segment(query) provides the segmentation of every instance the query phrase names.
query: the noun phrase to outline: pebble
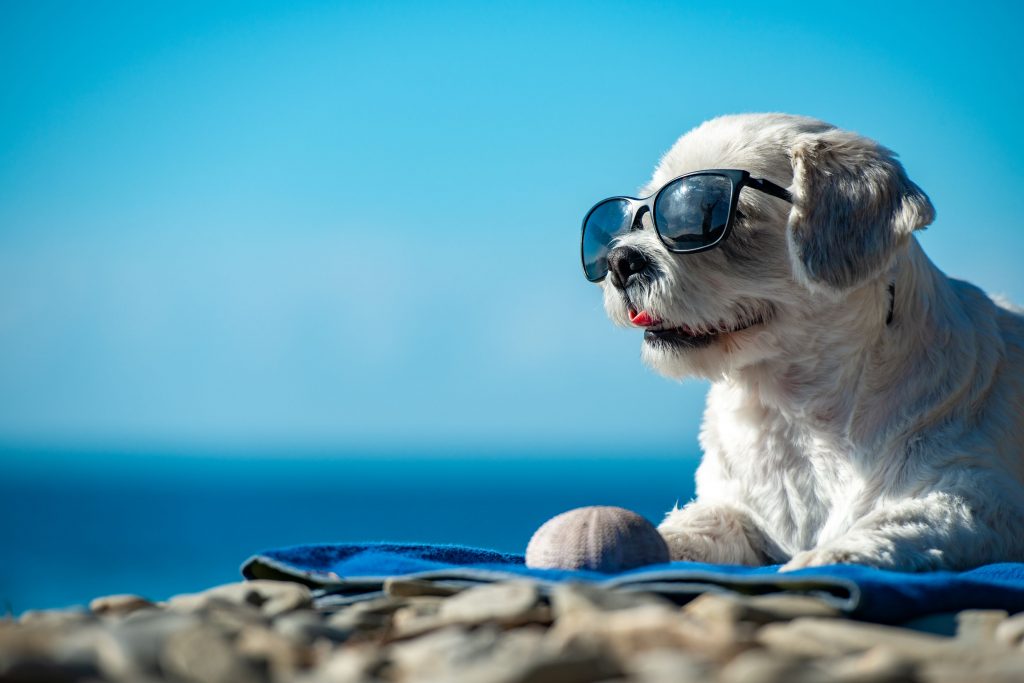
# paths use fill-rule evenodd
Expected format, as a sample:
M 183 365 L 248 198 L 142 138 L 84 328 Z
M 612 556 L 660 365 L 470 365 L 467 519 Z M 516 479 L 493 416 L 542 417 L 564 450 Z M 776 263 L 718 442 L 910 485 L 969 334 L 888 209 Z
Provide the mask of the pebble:
M 550 608 L 540 603 L 540 594 L 537 584 L 527 581 L 510 581 L 501 583 L 487 584 L 469 589 L 451 597 L 441 603 L 436 619 L 442 624 L 476 625 L 491 622 L 509 627 L 532 623 L 545 622 L 550 623 L 551 619 Z
M 836 619 L 826 619 L 814 617 L 802 617 L 787 623 L 768 624 L 759 630 L 757 640 L 771 649 L 794 655 L 813 657 L 834 657 L 867 651 L 874 647 L 883 646 L 894 649 L 902 655 L 918 662 L 964 652 L 967 648 L 960 646 L 954 639 L 888 626 Z
M 561 583 L 554 586 L 551 591 L 550 600 L 555 620 L 572 614 L 581 614 L 592 616 L 603 612 L 634 608 L 645 605 L 655 605 L 670 609 L 676 608 L 673 603 L 657 595 L 635 591 L 613 590 L 598 585 L 586 583 Z
M 1015 648 L 1024 648 L 1024 611 L 1001 622 L 996 628 L 994 635 L 996 642 Z
M 382 649 L 371 643 L 366 643 L 360 646 L 340 648 L 329 653 L 315 670 L 296 677 L 297 683 L 363 683 L 379 680 L 378 673 L 387 666 Z
M 78 608 L 73 608 L 66 610 L 30 610 L 23 613 L 18 619 L 18 623 L 26 626 L 55 629 L 76 627 L 95 622 L 96 618 L 93 614 Z
M 298 584 L 268 581 L 233 584 L 156 603 L 131 595 L 97 597 L 88 609 L 33 611 L 14 619 L 0 619 L 0 681 L 176 683 L 360 683 L 691 683 L 901 683 L 1006 682 L 1024 680 L 1024 613 L 1012 616 L 1001 610 L 968 610 L 956 615 L 956 636 L 950 637 L 844 619 L 829 603 L 808 596 L 703 594 L 682 607 L 661 597 L 591 584 L 544 584 L 520 580 L 469 587 L 406 579 L 388 582 L 381 597 L 346 605 L 329 612 L 314 610 L 309 590 Z
M 195 594 L 181 595 L 171 599 L 167 604 L 171 609 L 188 612 L 197 612 L 207 607 L 212 603 L 226 603 L 234 605 L 245 605 L 258 608 L 262 614 L 271 617 L 291 611 L 312 606 L 312 596 L 310 590 L 304 585 L 284 581 L 262 580 L 254 580 L 223 585 Z
M 154 603 L 144 598 L 131 594 L 120 594 L 96 598 L 89 603 L 89 610 L 94 614 L 104 616 L 123 616 L 142 609 L 157 608 Z
M 170 677 L 196 683 L 221 683 L 233 681 L 261 681 L 266 679 L 265 673 L 242 657 L 236 656 L 229 640 L 216 628 L 203 624 L 178 631 L 169 636 L 160 655 L 160 670 Z
M 835 660 L 827 665 L 827 670 L 833 679 L 859 683 L 902 683 L 915 679 L 919 667 L 915 662 L 887 645 L 880 645 L 871 648 L 862 653 Z
M 297 643 L 310 643 L 322 639 L 337 643 L 345 642 L 352 635 L 353 630 L 349 628 L 340 628 L 327 622 L 322 616 L 312 611 L 303 610 L 282 615 L 273 621 L 273 626 L 275 631 Z
M 406 599 L 381 598 L 352 604 L 327 616 L 326 625 L 356 640 L 375 639 L 381 639 L 391 631 L 395 613 L 411 601 Z
M 978 644 L 993 642 L 998 628 L 1008 617 L 1008 612 L 1001 610 L 964 610 L 957 615 L 957 628 L 956 637 L 960 640 Z
M 131 656 L 135 671 L 158 675 L 160 667 L 159 661 L 165 643 L 170 636 L 187 629 L 196 627 L 202 622 L 197 615 L 176 613 L 163 610 L 141 610 L 130 614 L 123 619 L 105 626 Z
M 818 667 L 802 658 L 774 653 L 761 649 L 749 650 L 739 654 L 721 668 L 718 677 L 719 683 L 824 683 L 827 679 Z
M 1016 653 L 1009 656 L 995 657 L 986 656 L 980 657 L 952 657 L 922 662 L 917 670 L 920 680 L 930 683 L 1020 683 L 1024 678 L 1024 657 Z
M 552 627 L 549 637 L 562 647 L 589 646 L 613 652 L 621 659 L 629 659 L 638 653 L 661 648 L 675 648 L 699 653 L 704 657 L 724 656 L 746 646 L 746 642 L 719 641 L 719 633 L 707 630 L 703 624 L 687 618 L 678 610 L 656 605 L 643 605 L 633 608 L 606 612 L 598 618 L 585 613 L 577 613 L 564 616 L 557 620 Z
M 384 580 L 383 591 L 390 597 L 418 597 L 423 596 L 446 597 L 461 592 L 464 588 L 427 580 L 409 579 L 397 577 L 391 577 Z
M 506 627 L 514 627 L 534 623 L 549 624 L 552 619 L 551 608 L 542 602 L 537 584 L 525 581 L 512 581 L 474 587 L 446 599 L 431 597 L 410 598 L 394 614 L 391 625 L 393 638 L 407 638 L 430 632 L 448 626 L 474 626 L 484 624 L 496 624 Z
M 626 661 L 625 670 L 627 676 L 642 683 L 702 683 L 712 678 L 712 669 L 708 662 L 685 652 L 675 649 L 663 648 L 645 652 Z
M 397 680 L 440 677 L 443 673 L 465 665 L 473 660 L 482 658 L 495 648 L 500 638 L 501 630 L 493 626 L 471 630 L 454 625 L 441 628 L 419 637 L 394 644 L 388 649 L 387 658 Z
M 312 650 L 308 645 L 300 644 L 284 635 L 271 629 L 263 627 L 252 627 L 241 632 L 234 643 L 234 651 L 258 669 L 268 671 L 271 680 L 281 680 L 293 677 L 296 672 L 310 666 L 314 659 Z
M 794 595 L 762 596 L 748 596 L 714 593 L 706 593 L 699 596 L 686 605 L 684 612 L 688 615 L 714 626 L 722 627 L 748 621 L 760 625 L 782 621 L 789 621 L 802 617 L 834 617 L 838 615 L 837 609 L 816 598 Z
M 443 601 L 440 597 L 421 596 L 421 597 L 409 599 L 407 603 L 394 612 L 391 623 L 393 635 L 399 638 L 426 632 L 444 624 L 439 615 Z

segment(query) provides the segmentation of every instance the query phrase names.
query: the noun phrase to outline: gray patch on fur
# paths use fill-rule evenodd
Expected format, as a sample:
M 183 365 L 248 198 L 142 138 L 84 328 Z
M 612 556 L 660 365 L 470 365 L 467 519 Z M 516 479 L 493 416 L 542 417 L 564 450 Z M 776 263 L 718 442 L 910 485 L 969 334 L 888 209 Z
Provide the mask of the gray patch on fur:
M 789 222 L 789 236 L 796 275 L 812 286 L 822 284 L 836 290 L 846 290 L 881 272 L 889 265 L 896 250 L 912 232 L 929 224 L 934 219 L 934 208 L 923 191 L 908 179 L 902 166 L 891 151 L 866 138 L 844 131 L 833 130 L 800 137 L 792 148 L 794 205 Z

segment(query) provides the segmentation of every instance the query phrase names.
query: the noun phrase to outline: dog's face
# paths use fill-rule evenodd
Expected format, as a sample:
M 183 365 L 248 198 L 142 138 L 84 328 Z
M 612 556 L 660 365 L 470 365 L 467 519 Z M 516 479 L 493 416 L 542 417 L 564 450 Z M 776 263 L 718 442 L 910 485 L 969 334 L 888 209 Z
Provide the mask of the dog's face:
M 719 117 L 684 135 L 665 156 L 640 196 L 648 196 L 677 176 L 694 171 L 717 168 L 743 169 L 791 190 L 793 204 L 746 187 L 741 191 L 730 236 L 715 249 L 691 254 L 670 253 L 655 232 L 648 213 L 643 216 L 644 227 L 617 238 L 609 255 L 610 274 L 602 283 L 607 314 L 618 325 L 644 327 L 642 354 L 647 365 L 670 377 L 696 375 L 714 379 L 781 354 L 845 315 L 864 328 L 884 323 L 887 306 L 885 274 L 912 231 L 930 223 L 934 212 L 926 196 L 909 180 L 891 153 L 871 141 L 810 118 L 768 114 Z M 859 301 L 855 311 L 843 304 L 853 298 Z

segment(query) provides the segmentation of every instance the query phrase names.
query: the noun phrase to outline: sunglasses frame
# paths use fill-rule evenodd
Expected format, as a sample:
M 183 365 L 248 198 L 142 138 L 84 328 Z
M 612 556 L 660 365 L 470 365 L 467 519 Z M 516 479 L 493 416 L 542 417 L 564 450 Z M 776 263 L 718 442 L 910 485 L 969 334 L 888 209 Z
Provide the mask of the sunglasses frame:
M 670 252 L 680 254 L 690 254 L 706 251 L 720 245 L 731 233 L 740 192 L 745 186 L 791 203 L 793 198 L 788 190 L 766 179 L 754 177 L 747 170 L 731 169 L 706 169 L 677 176 L 666 183 L 654 193 L 645 198 L 640 198 L 625 196 L 613 196 L 600 201 L 590 208 L 583 219 L 580 244 L 580 257 L 586 279 L 591 282 L 601 282 L 608 274 L 607 263 L 603 275 L 593 280 L 587 272 L 584 248 L 584 240 L 587 222 L 596 209 L 610 202 L 623 200 L 627 201 L 632 210 L 629 232 L 640 228 L 643 215 L 645 210 L 650 213 L 652 223 L 660 240 Z M 719 238 L 712 243 L 692 248 L 683 248 L 673 247 L 662 234 L 655 218 L 655 208 L 659 197 L 665 189 L 683 179 L 702 175 L 726 176 L 731 182 L 732 192 L 725 226 Z

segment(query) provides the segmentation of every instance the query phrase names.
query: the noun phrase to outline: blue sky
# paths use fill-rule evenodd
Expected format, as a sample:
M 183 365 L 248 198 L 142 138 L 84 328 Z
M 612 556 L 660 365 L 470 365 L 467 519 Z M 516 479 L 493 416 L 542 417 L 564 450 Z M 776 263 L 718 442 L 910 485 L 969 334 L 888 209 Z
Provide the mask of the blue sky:
M 579 219 L 593 201 L 641 186 L 661 154 L 687 129 L 720 113 L 775 110 L 816 116 L 873 137 L 899 152 L 910 175 L 933 199 L 939 218 L 920 240 L 945 271 L 1024 302 L 1024 170 L 1024 89 L 1019 31 L 1024 15 L 1018 4 L 818 3 L 532 3 L 490 7 L 444 3 L 38 3 L 0 4 L 0 442 L 175 451 L 329 448 L 434 449 L 693 452 L 705 385 L 665 381 L 640 366 L 638 335 L 612 328 L 577 263 Z

